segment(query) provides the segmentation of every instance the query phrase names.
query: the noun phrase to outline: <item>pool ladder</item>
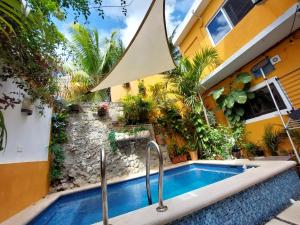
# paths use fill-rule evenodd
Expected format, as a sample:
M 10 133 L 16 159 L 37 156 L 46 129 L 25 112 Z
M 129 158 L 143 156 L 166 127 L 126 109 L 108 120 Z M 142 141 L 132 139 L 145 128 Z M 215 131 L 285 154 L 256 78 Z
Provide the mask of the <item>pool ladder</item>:
M 150 182 L 150 161 L 149 161 L 151 149 L 155 149 L 158 155 L 159 159 L 159 177 L 158 188 L 159 206 L 156 208 L 157 212 L 164 212 L 169 208 L 163 204 L 163 172 L 164 174 L 163 167 L 163 158 L 162 153 L 159 147 L 155 141 L 151 141 L 147 144 L 146 163 L 146 183 L 148 202 L 150 206 L 152 203 L 151 191 Z M 100 152 L 100 159 L 101 175 L 101 179 L 102 201 L 102 219 L 103 225 L 109 225 L 108 220 L 108 213 L 107 192 L 106 171 L 106 161 L 105 150 L 103 147 Z

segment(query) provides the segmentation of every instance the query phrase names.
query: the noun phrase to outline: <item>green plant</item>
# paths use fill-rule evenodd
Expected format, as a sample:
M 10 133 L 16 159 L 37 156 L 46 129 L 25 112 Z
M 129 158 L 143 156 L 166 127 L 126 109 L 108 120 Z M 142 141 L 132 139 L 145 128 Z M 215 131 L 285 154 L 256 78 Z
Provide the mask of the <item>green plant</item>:
M 210 70 L 210 69 L 214 68 L 220 64 L 220 60 L 219 59 L 218 54 L 215 48 L 210 48 L 206 47 L 208 48 L 204 48 L 194 56 L 192 60 L 186 58 L 182 58 L 179 63 L 175 70 L 169 75 L 169 82 L 172 89 L 172 93 L 176 94 L 179 100 L 183 102 L 186 106 L 190 108 L 194 108 L 199 105 L 200 99 L 200 93 L 202 89 L 200 81 L 201 77 L 204 76 L 204 71 Z
M 179 156 L 184 155 L 187 153 L 187 149 L 186 146 L 179 147 L 172 138 L 170 144 L 168 144 L 167 148 L 171 159 L 172 158 Z
M 55 113 L 52 118 L 52 142 L 58 144 L 62 144 L 67 142 L 68 140 L 66 132 L 67 122 L 68 114 L 65 112 L 57 112 L 59 113 Z
M 269 125 L 265 127 L 265 129 L 263 137 L 262 137 L 264 145 L 271 151 L 272 155 L 278 155 L 278 149 L 279 145 L 282 141 L 282 134 L 283 134 L 282 130 L 276 129 L 274 129 L 273 125 Z
M 62 170 L 64 166 L 64 160 L 65 158 L 64 151 L 60 144 L 51 144 L 49 147 L 50 152 L 52 161 L 51 160 L 50 177 L 52 183 L 53 183 L 58 180 L 61 176 L 62 174 Z
M 138 127 L 128 128 L 126 127 L 120 130 L 120 132 L 125 133 L 127 133 L 131 135 L 135 135 L 139 132 L 148 130 L 148 129 L 142 126 Z
M 161 127 L 165 128 L 168 133 L 171 134 L 181 134 L 185 131 L 183 130 L 184 128 L 183 119 L 180 113 L 180 111 L 178 107 L 174 104 L 166 104 L 168 105 L 161 106 L 160 111 L 161 111 L 161 115 L 157 118 L 157 122 Z
M 244 143 L 243 145 L 243 149 L 244 149 L 252 156 L 263 156 L 264 154 L 263 150 L 262 149 L 259 145 L 260 144 L 258 144 L 251 142 L 247 142 L 249 143 Z
M 64 165 L 64 161 L 65 157 L 63 147 L 62 149 L 62 144 L 66 143 L 68 140 L 66 132 L 66 128 L 68 124 L 67 119 L 68 119 L 68 115 L 63 107 L 58 107 L 57 110 L 58 110 L 52 117 L 51 139 L 51 145 L 49 146 L 49 150 L 51 154 L 51 161 L 50 176 L 51 182 L 52 184 L 56 182 L 61 176 L 62 174 L 62 170 Z
M 0 111 L 0 151 L 4 150 L 6 146 L 7 142 L 7 132 L 5 124 L 4 117 L 2 111 Z
M 153 107 L 153 102 L 149 99 L 144 98 L 140 95 L 132 96 L 134 95 L 127 95 L 126 97 L 122 99 L 122 103 L 124 115 L 124 117 L 126 124 L 136 124 L 147 123 L 149 120 L 149 115 Z
M 108 135 L 108 140 L 110 144 L 111 150 L 114 154 L 117 150 L 119 148 L 117 147 L 116 138 L 115 131 L 111 131 Z
M 144 82 L 144 80 L 139 80 L 138 85 L 138 93 L 142 96 L 146 96 L 146 88 Z
M 214 91 L 210 93 L 212 95 L 218 106 L 218 107 L 222 109 L 230 124 L 230 125 L 235 126 L 243 121 L 243 117 L 245 113 L 243 106 L 249 99 L 253 99 L 255 97 L 254 93 L 249 91 L 250 85 L 253 78 L 250 74 L 246 73 L 239 73 L 235 78 L 229 85 L 227 93 L 225 93 L 225 88 L 223 87 Z

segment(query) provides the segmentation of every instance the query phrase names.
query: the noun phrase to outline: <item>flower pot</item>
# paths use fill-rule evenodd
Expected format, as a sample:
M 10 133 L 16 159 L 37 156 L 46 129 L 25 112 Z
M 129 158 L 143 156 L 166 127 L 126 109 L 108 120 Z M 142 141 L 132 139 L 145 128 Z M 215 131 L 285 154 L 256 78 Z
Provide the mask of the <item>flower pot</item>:
M 189 154 L 192 161 L 194 161 L 198 160 L 198 152 L 196 151 L 189 151 Z
M 173 164 L 176 164 L 182 162 L 186 162 L 187 160 L 187 156 L 185 155 L 180 155 L 182 156 L 177 156 L 172 158 L 171 160 Z

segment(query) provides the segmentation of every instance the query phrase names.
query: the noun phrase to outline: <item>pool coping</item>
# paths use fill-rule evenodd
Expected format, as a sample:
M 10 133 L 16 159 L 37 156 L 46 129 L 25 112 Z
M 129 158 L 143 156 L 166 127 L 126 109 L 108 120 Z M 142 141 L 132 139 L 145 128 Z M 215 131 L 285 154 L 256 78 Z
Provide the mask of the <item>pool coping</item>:
M 200 160 L 196 161 L 190 161 L 166 167 L 165 170 L 168 170 L 186 165 L 195 164 L 206 164 L 244 166 L 242 165 L 255 166 L 255 168 L 251 168 L 242 173 L 215 183 L 206 186 L 164 201 L 165 205 L 168 205 L 168 210 L 163 213 L 156 212 L 157 204 L 146 207 L 114 217 L 109 220 L 110 224 L 117 225 L 126 225 L 130 224 L 141 225 L 156 225 L 168 223 L 226 198 L 242 191 L 252 186 L 268 179 L 276 175 L 293 167 L 297 164 L 292 161 L 260 161 L 238 160 L 227 160 L 223 161 L 213 160 Z M 26 224 L 34 218 L 60 197 L 70 194 L 96 188 L 101 186 L 100 183 L 96 183 L 73 189 L 55 193 L 48 195 L 34 204 L 26 208 L 17 214 L 3 222 L 2 225 Z M 109 181 L 108 184 L 112 184 L 145 176 L 145 173 L 140 173 L 134 175 L 116 178 Z M 156 169 L 151 171 L 151 173 L 157 173 Z M 102 225 L 102 222 L 98 222 L 97 225 Z

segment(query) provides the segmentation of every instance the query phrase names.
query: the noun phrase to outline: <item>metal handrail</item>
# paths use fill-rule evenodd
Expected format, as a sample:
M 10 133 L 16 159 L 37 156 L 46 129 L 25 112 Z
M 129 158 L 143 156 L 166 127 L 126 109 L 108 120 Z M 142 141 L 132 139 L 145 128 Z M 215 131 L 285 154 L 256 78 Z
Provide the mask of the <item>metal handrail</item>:
M 100 152 L 100 158 L 101 176 L 101 181 L 102 199 L 102 219 L 103 225 L 109 225 L 108 220 L 108 211 L 107 194 L 107 190 L 106 173 L 106 161 L 105 150 L 103 147 Z
M 150 141 L 147 145 L 146 164 L 146 183 L 148 202 L 150 206 L 152 203 L 151 191 L 150 182 L 150 160 L 149 162 L 150 155 L 150 151 L 151 149 L 155 149 L 158 155 L 159 159 L 159 173 L 158 192 L 159 205 L 156 209 L 157 212 L 163 212 L 167 210 L 168 208 L 167 206 L 163 205 L 163 172 L 164 174 L 163 167 L 163 158 L 162 153 L 159 147 L 155 141 Z

